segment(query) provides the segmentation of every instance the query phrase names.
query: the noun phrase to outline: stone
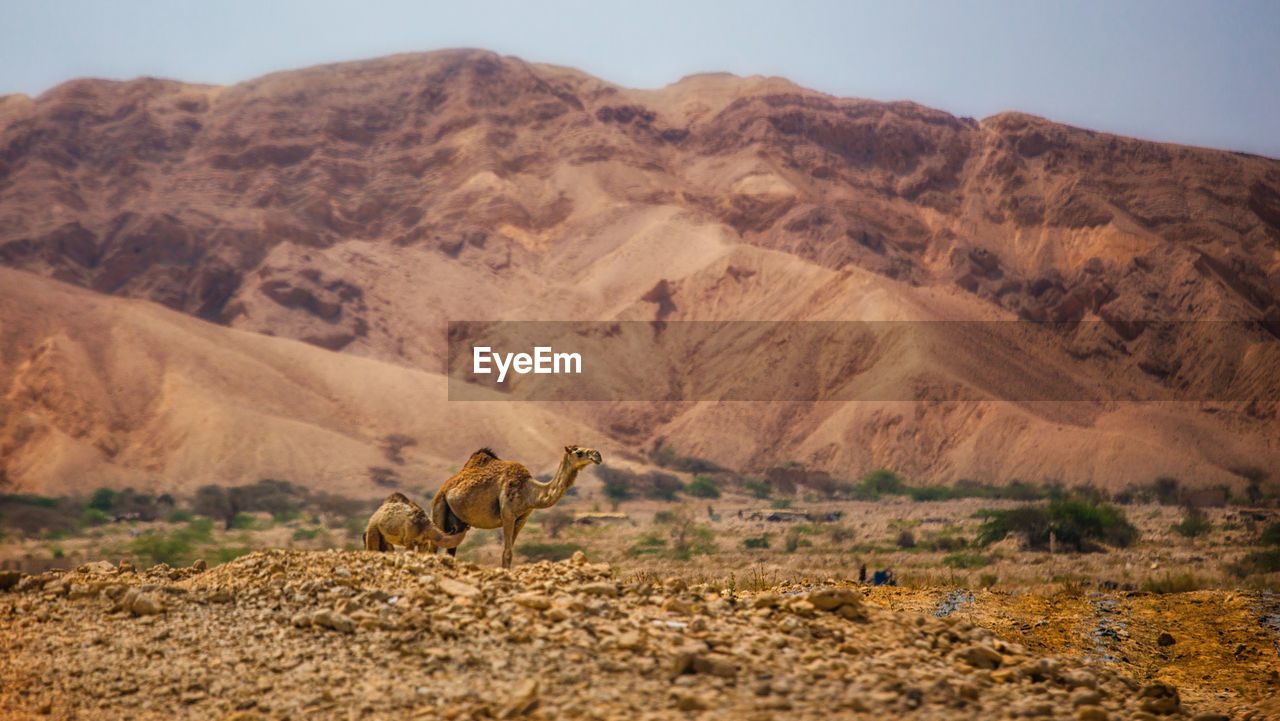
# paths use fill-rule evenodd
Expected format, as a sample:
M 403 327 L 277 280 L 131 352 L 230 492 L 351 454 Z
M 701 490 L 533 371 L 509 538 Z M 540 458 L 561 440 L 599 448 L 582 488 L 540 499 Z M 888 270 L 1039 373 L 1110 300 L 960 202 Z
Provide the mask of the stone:
M 970 666 L 982 669 L 995 669 L 999 667 L 1003 659 L 1002 655 L 989 646 L 979 644 L 967 647 L 956 652 L 956 657 Z
M 685 581 L 679 577 L 670 577 L 663 581 L 663 586 L 668 592 L 677 593 L 686 591 L 688 587 Z
M 585 584 L 577 587 L 574 591 L 580 593 L 591 596 L 618 597 L 620 590 L 616 584 L 607 582 Z
M 215 603 L 219 604 L 224 603 L 229 603 L 234 600 L 235 596 L 234 592 L 232 590 L 223 588 L 216 590 L 207 596 L 207 601 L 211 603 Z
M 725 678 L 734 678 L 737 674 L 737 664 L 731 656 L 713 652 L 695 655 L 692 661 L 692 669 L 695 673 L 704 674 Z
M 343 633 L 353 633 L 357 624 L 349 617 L 339 612 L 330 610 L 322 610 L 315 613 L 312 619 L 312 624 L 316 626 L 333 630 Z
M 573 566 L 582 566 L 587 564 L 588 560 L 586 554 L 581 550 L 576 550 L 569 559 L 569 564 Z
M 1180 709 L 1180 696 L 1176 687 L 1163 683 L 1155 683 L 1142 688 L 1138 694 L 1139 708 L 1150 713 L 1163 715 L 1172 714 Z
M 479 597 L 481 593 L 480 589 L 473 585 L 445 577 L 438 580 L 438 584 L 443 591 L 451 596 L 458 598 L 474 599 Z
M 633 652 L 642 651 L 647 649 L 647 644 L 644 637 L 639 633 L 635 631 L 629 631 L 619 636 L 616 643 L 617 647 L 620 649 Z
M 1076 709 L 1076 717 L 1077 721 L 1109 721 L 1110 717 L 1107 711 L 1096 705 L 1085 705 Z
M 677 709 L 681 711 L 696 711 L 705 710 L 711 708 L 711 703 L 700 694 L 688 692 L 675 692 L 674 694 Z
M 20 571 L 13 570 L 0 571 L 0 591 L 7 591 L 17 586 L 24 576 Z
M 1078 708 L 1084 706 L 1099 706 L 1102 701 L 1102 695 L 1093 689 L 1080 689 L 1071 695 L 1070 700 L 1073 708 Z
M 680 615 L 689 615 L 693 613 L 693 608 L 691 604 L 677 596 L 670 596 L 662 605 L 663 610 L 672 613 Z
M 120 601 L 120 609 L 136 616 L 153 615 L 165 612 L 166 608 L 161 601 L 135 587 L 128 590 Z
M 117 570 L 115 566 L 108 561 L 102 560 L 85 563 L 76 570 L 91 575 L 101 575 L 114 574 Z
M 807 600 L 819 611 L 834 611 L 845 605 L 850 605 L 856 608 L 862 606 L 862 594 L 855 589 L 844 587 L 838 588 L 824 588 L 810 592 L 807 596 Z
M 814 615 L 816 610 L 813 604 L 806 600 L 798 599 L 792 601 L 788 607 L 791 612 L 803 617 L 810 617 Z
M 84 583 L 72 583 L 68 592 L 68 598 L 72 600 L 97 597 L 100 589 L 96 586 Z
M 765 591 L 756 595 L 752 602 L 752 608 L 773 608 L 779 605 L 781 601 L 780 595 L 774 591 Z
M 311 627 L 313 622 L 311 614 L 304 611 L 294 614 L 291 618 L 291 623 L 294 627 L 303 628 Z
M 548 596 L 544 594 L 533 592 L 527 592 L 516 595 L 512 598 L 513 602 L 523 607 L 541 611 L 550 608 L 552 604 L 552 599 Z
M 1170 634 L 1166 632 L 1162 632 L 1157 639 L 1157 645 L 1160 647 L 1166 647 L 1174 645 L 1176 643 L 1176 639 Z
M 537 706 L 539 699 L 539 685 L 536 679 L 527 679 L 518 686 L 498 714 L 498 718 L 503 719 L 512 718 L 526 714 Z

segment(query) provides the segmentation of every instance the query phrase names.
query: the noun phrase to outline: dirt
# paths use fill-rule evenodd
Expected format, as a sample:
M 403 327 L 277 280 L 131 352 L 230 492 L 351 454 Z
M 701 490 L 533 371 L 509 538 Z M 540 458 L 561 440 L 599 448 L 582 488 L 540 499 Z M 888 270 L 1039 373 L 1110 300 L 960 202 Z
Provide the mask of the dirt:
M 747 593 L 666 578 L 659 582 L 620 582 L 610 565 L 590 563 L 581 553 L 566 562 L 518 565 L 510 571 L 412 553 L 260 551 L 212 569 L 154 567 L 144 572 L 100 562 L 71 571 L 23 577 L 0 597 L 0 703 L 9 718 L 435 718 L 822 718 L 1074 717 L 1084 719 L 1220 718 L 1206 714 L 1229 712 L 1236 718 L 1265 718 L 1257 697 L 1231 685 L 1223 696 L 1204 694 L 1205 687 L 1244 676 L 1216 676 L 1199 682 L 1178 672 L 1145 679 L 1126 666 L 1044 646 L 1051 634 L 1022 633 L 977 609 L 992 608 L 982 596 L 940 618 L 922 595 L 828 582 Z M 1028 598 L 1019 612 L 1050 611 L 1090 621 L 1086 599 L 1062 606 Z M 1192 666 L 1190 639 L 1195 627 L 1182 627 L 1168 664 Z M 1238 612 L 1244 599 L 1194 596 L 1187 603 L 1219 603 L 1228 614 Z M 1131 633 L 1136 640 L 1148 631 L 1135 620 Z M 1134 620 L 1152 607 L 1133 603 Z

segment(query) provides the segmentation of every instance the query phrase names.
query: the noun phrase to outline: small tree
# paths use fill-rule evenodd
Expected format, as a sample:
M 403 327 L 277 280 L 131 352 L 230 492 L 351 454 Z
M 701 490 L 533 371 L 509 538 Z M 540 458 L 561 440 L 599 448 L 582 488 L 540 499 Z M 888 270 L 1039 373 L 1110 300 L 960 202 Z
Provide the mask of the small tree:
M 230 492 L 221 486 L 210 484 L 197 489 L 192 506 L 195 513 L 211 518 L 222 520 L 225 525 L 225 529 L 230 530 L 236 516 L 240 509 L 233 499 L 236 494 Z
M 684 491 L 688 495 L 700 498 L 718 498 L 722 495 L 720 489 L 711 477 L 703 474 L 696 474 L 691 482 L 685 486 Z
M 1181 494 L 1179 481 L 1175 478 L 1169 477 L 1159 477 L 1154 482 L 1153 489 L 1157 502 L 1161 505 L 1175 505 L 1179 502 Z
M 900 495 L 906 493 L 906 487 L 901 475 L 891 470 L 885 469 L 878 469 L 867 474 L 862 480 L 861 487 L 863 491 L 874 497 L 885 495 Z
M 87 504 L 88 507 L 94 509 L 104 512 L 110 512 L 117 492 L 112 489 L 103 487 L 96 490 L 91 496 Z
M 908 549 L 916 547 L 916 541 L 913 533 L 909 530 L 904 529 L 897 535 L 896 544 L 899 548 Z
M 677 493 L 684 487 L 677 476 L 671 474 L 656 471 L 646 474 L 645 479 L 647 487 L 645 493 L 646 497 L 668 501 L 674 501 L 678 500 Z

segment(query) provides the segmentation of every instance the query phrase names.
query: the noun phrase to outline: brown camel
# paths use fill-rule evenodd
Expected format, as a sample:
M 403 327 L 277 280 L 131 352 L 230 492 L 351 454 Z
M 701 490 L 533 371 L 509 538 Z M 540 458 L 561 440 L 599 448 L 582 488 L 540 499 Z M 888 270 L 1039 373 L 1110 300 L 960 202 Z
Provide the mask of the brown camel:
M 601 454 L 593 449 L 566 446 L 558 469 L 553 479 L 547 483 L 537 482 L 523 464 L 498 459 L 490 449 L 483 448 L 473 454 L 460 471 L 445 482 L 433 498 L 432 517 L 445 533 L 464 533 L 471 527 L 484 529 L 503 528 L 503 544 L 502 567 L 510 568 L 515 539 L 534 509 L 551 507 L 561 499 L 582 468 L 592 463 L 601 464 Z M 451 555 L 456 554 L 456 545 L 448 550 Z M 428 543 L 428 552 L 435 549 Z
M 432 548 L 436 545 L 452 549 L 462 542 L 466 533 L 444 534 L 433 524 L 423 508 L 401 493 L 397 492 L 390 495 L 373 514 L 364 533 L 365 550 L 390 551 L 392 544 L 404 546 L 412 550 L 420 550 L 424 547 Z

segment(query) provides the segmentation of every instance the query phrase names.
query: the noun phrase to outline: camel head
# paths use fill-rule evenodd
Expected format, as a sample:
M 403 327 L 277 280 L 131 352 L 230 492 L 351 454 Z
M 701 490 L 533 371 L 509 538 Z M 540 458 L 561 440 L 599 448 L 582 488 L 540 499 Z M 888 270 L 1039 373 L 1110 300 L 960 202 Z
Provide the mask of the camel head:
M 575 468 L 582 468 L 592 463 L 599 464 L 602 462 L 602 457 L 598 450 L 586 448 L 582 448 L 575 446 L 565 446 L 565 453 L 570 459 Z

